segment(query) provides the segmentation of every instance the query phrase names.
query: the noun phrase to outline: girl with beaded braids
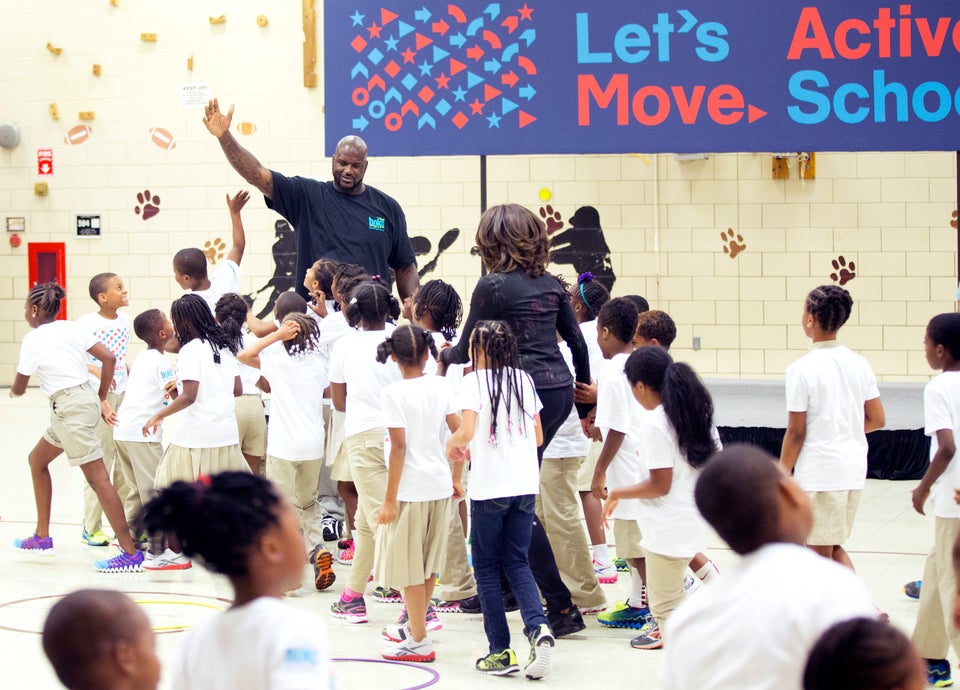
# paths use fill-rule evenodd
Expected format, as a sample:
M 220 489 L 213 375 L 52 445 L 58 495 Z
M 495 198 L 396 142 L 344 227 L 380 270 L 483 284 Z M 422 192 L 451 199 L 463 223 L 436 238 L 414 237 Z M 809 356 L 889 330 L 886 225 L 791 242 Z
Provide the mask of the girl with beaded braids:
M 266 444 L 266 421 L 260 387 L 261 376 L 258 369 L 248 366 L 240 362 L 239 369 L 242 386 L 242 394 L 235 399 L 235 409 L 240 441 L 241 451 L 252 472 L 258 474 L 264 457 Z M 216 303 L 214 311 L 215 318 L 226 336 L 233 342 L 237 352 L 257 340 L 245 327 L 250 307 L 238 293 L 225 293 Z
M 52 493 L 52 484 L 49 468 L 51 462 L 65 452 L 71 466 L 79 466 L 101 504 L 121 547 L 121 553 L 112 558 L 95 562 L 94 567 L 101 572 L 132 572 L 142 570 L 143 556 L 134 545 L 127 525 L 121 500 L 111 482 L 102 457 L 103 453 L 95 431 L 101 417 L 107 424 L 116 425 L 116 415 L 106 400 L 113 376 L 116 358 L 94 335 L 75 322 L 56 319 L 66 292 L 57 283 L 44 283 L 31 288 L 25 303 L 24 316 L 33 330 L 24 336 L 14 382 L 10 388 L 10 398 L 19 397 L 25 393 L 30 377 L 36 373 L 41 391 L 50 399 L 50 426 L 30 452 L 28 459 L 31 472 L 37 510 L 36 529 L 30 537 L 14 540 L 13 545 L 17 550 L 53 556 L 53 540 L 49 533 Z M 95 391 L 88 382 L 87 353 L 103 363 L 99 390 Z
M 867 471 L 867 433 L 883 427 L 885 416 L 875 376 L 865 358 L 842 345 L 837 339 L 837 332 L 850 316 L 853 301 L 848 291 L 836 285 L 825 285 L 813 289 L 806 298 L 801 323 L 804 333 L 812 342 L 811 350 L 787 367 L 786 378 L 788 420 L 780 457 L 781 464 L 810 495 L 814 516 L 814 526 L 806 544 L 817 553 L 852 568 L 853 564 L 842 545 L 849 536 Z
M 189 631 L 180 649 L 172 686 L 180 690 L 203 690 L 216 687 L 277 689 L 286 688 L 332 688 L 324 624 L 309 613 L 287 605 L 282 599 L 283 593 L 298 585 L 303 572 L 304 544 L 300 535 L 297 515 L 290 503 L 265 479 L 246 471 L 199 476 L 196 481 L 174 481 L 144 506 L 138 523 L 152 536 L 175 535 L 187 555 L 196 559 L 208 569 L 228 578 L 235 594 L 232 605 L 225 612 L 209 617 Z
M 462 497 L 463 462 L 454 464 L 452 472 L 444 453 L 444 439 L 459 426 L 452 387 L 445 378 L 425 374 L 425 364 L 437 355 L 432 333 L 415 325 L 398 326 L 377 348 L 377 360 L 397 362 L 403 378 L 384 387 L 381 397 L 386 438 L 384 448 L 388 471 L 384 500 L 378 512 L 375 567 L 379 583 L 402 590 L 405 608 L 399 621 L 383 630 L 383 636 L 394 643 L 382 652 L 384 659 L 431 662 L 436 657 L 427 631 L 439 629 L 439 621 L 431 603 L 436 576 L 444 562 L 450 514 L 451 496 Z
M 240 450 L 234 399 L 243 393 L 236 356 L 236 341 L 229 338 L 215 321 L 207 303 L 199 295 L 187 294 L 171 303 L 171 315 L 177 340 L 181 343 L 177 369 L 179 395 L 170 405 L 163 408 L 144 425 L 144 432 L 157 429 L 162 419 L 182 411 L 182 415 L 159 464 L 155 480 L 155 488 L 160 489 L 177 480 L 194 481 L 199 475 L 225 471 L 250 470 Z

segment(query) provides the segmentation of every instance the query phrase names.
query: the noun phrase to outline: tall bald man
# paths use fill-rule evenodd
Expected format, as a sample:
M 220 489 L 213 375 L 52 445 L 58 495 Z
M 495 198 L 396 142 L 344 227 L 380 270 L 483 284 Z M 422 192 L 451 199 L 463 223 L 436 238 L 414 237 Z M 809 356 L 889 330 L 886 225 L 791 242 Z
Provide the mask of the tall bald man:
M 399 204 L 391 197 L 363 182 L 367 166 L 367 146 L 360 137 L 348 136 L 341 139 L 332 158 L 332 183 L 301 177 L 288 177 L 264 167 L 250 152 L 240 146 L 230 131 L 234 105 L 224 115 L 215 99 L 208 103 L 203 121 L 209 132 L 217 137 L 228 161 L 241 176 L 263 194 L 267 206 L 282 215 L 294 227 L 297 244 L 297 291 L 307 297 L 302 281 L 305 272 L 318 258 L 331 258 L 364 266 L 371 275 L 380 275 L 385 282 L 390 283 L 390 268 L 394 268 L 400 300 L 414 294 L 419 285 L 414 253 L 408 237 L 405 216 Z

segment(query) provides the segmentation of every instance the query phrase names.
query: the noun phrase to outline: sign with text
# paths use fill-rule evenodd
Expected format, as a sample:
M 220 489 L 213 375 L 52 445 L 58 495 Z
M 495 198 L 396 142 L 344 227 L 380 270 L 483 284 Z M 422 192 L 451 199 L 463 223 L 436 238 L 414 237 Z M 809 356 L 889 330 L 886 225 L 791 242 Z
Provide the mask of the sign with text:
M 945 0 L 917 0 L 908 5 L 870 0 L 687 1 L 680 4 L 608 0 L 601 3 L 570 0 L 415 2 L 357 0 L 351 3 L 324 2 L 326 150 L 330 155 L 341 136 L 361 135 L 376 155 L 428 155 L 644 152 L 960 150 L 960 4 Z
M 54 176 L 54 151 L 53 147 L 36 147 L 36 175 L 40 177 Z
M 78 215 L 76 217 L 76 237 L 101 237 L 101 219 L 100 215 Z

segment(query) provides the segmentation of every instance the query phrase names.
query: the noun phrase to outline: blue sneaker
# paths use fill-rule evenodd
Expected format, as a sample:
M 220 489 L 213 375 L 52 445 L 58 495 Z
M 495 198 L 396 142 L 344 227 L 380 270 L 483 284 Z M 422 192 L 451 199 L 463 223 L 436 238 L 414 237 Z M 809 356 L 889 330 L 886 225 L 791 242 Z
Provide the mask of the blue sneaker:
M 903 587 L 903 592 L 907 597 L 915 600 L 919 599 L 922 584 L 922 580 L 917 580 L 906 583 Z
M 945 687 L 953 685 L 949 661 L 945 659 L 926 659 L 927 669 L 927 681 L 929 686 L 934 687 Z
M 144 556 L 142 551 L 137 551 L 131 555 L 122 551 L 114 557 L 107 559 L 95 561 L 93 565 L 97 571 L 105 573 L 123 573 L 142 572 L 143 568 Z
M 641 629 L 646 626 L 651 613 L 648 608 L 638 608 L 630 606 L 624 601 L 617 601 L 611 609 L 598 614 L 597 619 L 600 624 L 609 627 Z
M 22 551 L 34 553 L 46 556 L 53 556 L 53 542 L 51 537 L 39 538 L 34 534 L 29 537 L 21 539 L 13 539 L 13 547 Z

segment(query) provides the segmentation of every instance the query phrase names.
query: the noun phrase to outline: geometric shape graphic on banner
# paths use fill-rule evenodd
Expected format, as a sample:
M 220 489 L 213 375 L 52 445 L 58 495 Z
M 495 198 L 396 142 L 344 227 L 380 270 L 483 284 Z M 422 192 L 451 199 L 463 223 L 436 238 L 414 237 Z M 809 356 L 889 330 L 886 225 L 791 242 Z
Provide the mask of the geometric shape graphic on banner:
M 331 155 L 338 139 L 347 134 L 361 135 L 376 155 L 427 155 L 648 152 L 960 150 L 960 4 L 952 0 L 916 0 L 909 4 L 879 4 L 871 0 L 779 0 L 775 2 L 688 0 L 675 6 L 616 0 L 594 3 L 566 0 L 514 3 L 464 0 L 454 3 L 427 0 L 414 3 L 357 1 L 350 3 L 324 2 L 326 154 Z

